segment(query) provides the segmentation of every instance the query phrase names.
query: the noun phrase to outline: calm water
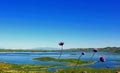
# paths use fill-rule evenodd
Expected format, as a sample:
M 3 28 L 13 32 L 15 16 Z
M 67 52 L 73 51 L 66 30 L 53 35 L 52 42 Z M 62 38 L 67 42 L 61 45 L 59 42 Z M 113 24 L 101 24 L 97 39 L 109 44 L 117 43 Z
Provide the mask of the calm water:
M 59 52 L 36 52 L 38 53 L 34 52 L 36 53 L 26 52 L 21 52 L 13 53 L 4 52 L 0 53 L 0 62 L 4 62 L 18 64 L 35 64 L 39 65 L 43 64 L 41 65 L 45 64 L 43 65 L 48 64 L 46 65 L 51 64 L 68 64 L 64 62 L 56 62 L 46 61 L 48 62 L 42 61 L 38 61 L 32 60 L 32 58 L 43 57 L 49 57 L 58 58 L 59 54 Z M 97 52 L 93 58 L 94 61 L 98 61 L 100 56 L 104 56 L 106 58 L 106 62 L 102 63 L 100 62 L 92 65 L 88 65 L 84 67 L 100 68 L 106 68 L 108 66 L 113 67 L 113 68 L 117 66 L 120 66 L 120 62 L 116 62 L 115 60 L 120 60 L 120 54 L 115 53 L 99 52 L 98 54 Z M 63 54 L 61 58 L 72 58 L 77 59 L 80 54 L 80 52 L 63 52 Z M 92 56 L 93 52 L 87 52 L 86 55 L 82 56 L 81 59 L 82 60 L 84 60 L 89 61 L 91 56 Z M 74 54 L 73 53 L 77 55 L 72 55 L 70 54 Z M 66 67 L 67 69 L 67 66 Z

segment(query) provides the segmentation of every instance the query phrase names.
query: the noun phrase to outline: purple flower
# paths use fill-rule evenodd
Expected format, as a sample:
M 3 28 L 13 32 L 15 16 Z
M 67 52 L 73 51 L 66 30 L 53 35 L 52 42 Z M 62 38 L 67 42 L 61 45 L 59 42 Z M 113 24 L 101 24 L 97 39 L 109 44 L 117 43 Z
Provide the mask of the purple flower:
M 64 42 L 60 42 L 59 45 L 62 46 L 64 45 Z
M 94 48 L 93 51 L 94 52 L 92 56 L 91 55 L 91 60 L 92 60 L 96 52 L 98 52 L 98 49 L 96 48 Z
M 96 48 L 93 49 L 94 52 L 98 52 L 98 49 Z
M 85 52 L 80 53 L 83 55 L 85 55 Z
M 58 61 L 59 60 L 62 54 L 64 42 L 59 42 L 59 44 L 61 47 L 60 56 L 58 57 Z
M 105 62 L 106 61 L 104 57 L 102 56 L 101 55 L 100 60 L 101 62 Z

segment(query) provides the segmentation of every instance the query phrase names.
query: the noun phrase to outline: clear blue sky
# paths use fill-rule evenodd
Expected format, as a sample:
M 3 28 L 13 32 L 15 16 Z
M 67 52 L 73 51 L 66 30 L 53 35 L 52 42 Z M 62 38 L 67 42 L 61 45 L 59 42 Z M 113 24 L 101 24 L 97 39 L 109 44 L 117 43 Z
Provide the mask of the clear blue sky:
M 87 47 L 97 47 L 116 46 L 120 46 L 120 1 L 118 0 L 0 0 L 0 47 L 3 48 L 24 48 L 45 47 L 59 47 L 57 42 L 64 41 L 65 43 L 65 48 L 82 47 L 82 48 Z

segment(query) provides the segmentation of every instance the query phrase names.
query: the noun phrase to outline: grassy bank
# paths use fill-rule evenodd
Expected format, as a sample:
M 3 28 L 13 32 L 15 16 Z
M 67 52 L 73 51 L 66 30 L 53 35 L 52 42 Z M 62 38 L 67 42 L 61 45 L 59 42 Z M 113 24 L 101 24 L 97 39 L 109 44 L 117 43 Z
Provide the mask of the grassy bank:
M 14 64 L 6 63 L 0 62 L 0 73 L 37 73 L 35 72 L 44 73 L 51 73 L 49 71 L 45 71 L 42 69 L 46 68 L 53 67 L 51 66 L 43 65 L 45 66 L 41 65 L 28 65 L 22 64 L 24 65 Z
M 87 73 L 85 72 L 90 73 L 116 73 L 117 70 L 115 69 L 106 69 L 108 68 L 104 69 L 99 69 L 87 68 L 77 68 L 75 69 L 61 69 L 56 71 L 56 73 Z
M 43 69 L 45 68 L 56 67 L 54 66 L 50 65 L 52 66 L 46 65 L 25 65 L 13 64 L 0 62 L 0 73 L 54 73 L 46 70 Z M 73 69 L 73 68 L 66 69 L 62 69 L 56 70 L 56 72 L 55 73 L 82 73 L 83 71 L 87 71 L 89 73 L 102 73 L 100 72 L 104 73 L 108 73 L 106 72 L 111 73 L 115 73 L 118 69 L 120 72 L 120 66 L 119 68 L 111 69 L 106 69 L 108 68 L 104 69 L 100 69 L 86 68 L 77 68 Z
M 39 58 L 33 58 L 33 60 L 44 61 L 49 61 L 62 62 L 69 62 L 69 64 L 67 65 L 72 66 L 76 65 L 77 62 L 78 64 L 79 65 L 92 64 L 93 64 L 93 62 L 85 61 L 80 60 L 78 63 L 77 59 L 61 59 L 59 60 L 55 58 L 47 57 L 41 57 Z

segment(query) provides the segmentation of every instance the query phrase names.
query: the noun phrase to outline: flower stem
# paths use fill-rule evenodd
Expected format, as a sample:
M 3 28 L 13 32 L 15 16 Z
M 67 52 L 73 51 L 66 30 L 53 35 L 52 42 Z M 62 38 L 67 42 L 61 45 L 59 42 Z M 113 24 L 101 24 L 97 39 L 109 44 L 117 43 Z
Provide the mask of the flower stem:
M 79 63 L 79 61 L 82 56 L 82 54 L 81 54 L 78 59 L 76 65 L 76 67 Z
M 63 48 L 63 47 L 62 45 L 61 49 L 59 57 L 58 56 L 58 60 L 59 62 L 62 54 Z
M 95 54 L 95 51 L 91 57 L 91 61 L 93 61 L 93 58 Z

